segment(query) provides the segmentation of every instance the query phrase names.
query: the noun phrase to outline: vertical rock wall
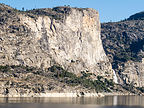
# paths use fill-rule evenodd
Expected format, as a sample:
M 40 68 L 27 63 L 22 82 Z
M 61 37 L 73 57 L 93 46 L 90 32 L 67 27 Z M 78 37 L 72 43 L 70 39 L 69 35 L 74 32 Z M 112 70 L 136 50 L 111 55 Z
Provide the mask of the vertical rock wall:
M 49 15 L 45 15 L 31 14 L 35 17 L 29 15 L 29 13 L 16 13 L 13 19 L 7 20 L 7 24 L 1 26 L 0 32 L 1 34 L 0 46 L 1 50 L 0 55 L 0 65 L 25 65 L 43 68 L 48 68 L 55 64 L 60 65 L 67 70 L 76 74 L 78 74 L 82 71 L 93 73 L 96 75 L 100 75 L 112 79 L 113 71 L 110 63 L 103 49 L 102 42 L 100 36 L 100 30 L 101 32 L 100 26 L 99 15 L 97 11 L 93 9 L 83 9 L 64 7 L 57 7 L 57 12 L 62 12 L 62 19 L 57 19 L 52 17 L 50 12 Z M 7 31 L 3 30 L 7 28 Z M 44 11 L 46 10 L 42 10 L 42 12 Z M 9 16 L 12 14 L 8 14 Z

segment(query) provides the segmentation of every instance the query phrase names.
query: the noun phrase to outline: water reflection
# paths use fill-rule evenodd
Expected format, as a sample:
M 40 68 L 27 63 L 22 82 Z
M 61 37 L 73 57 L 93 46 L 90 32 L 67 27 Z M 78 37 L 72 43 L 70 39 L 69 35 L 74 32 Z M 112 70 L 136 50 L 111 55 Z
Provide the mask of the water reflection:
M 114 106 L 118 105 L 118 101 L 116 100 L 118 100 L 118 96 L 114 96 L 113 99 L 113 104 Z
M 107 105 L 127 105 L 132 106 L 137 105 L 144 106 L 144 97 L 142 96 L 107 96 L 109 97 L 105 97 L 106 106 Z
M 144 97 L 140 96 L 107 96 L 103 98 L 69 98 L 0 98 L 0 108 L 142 108 L 142 107 L 144 108 Z

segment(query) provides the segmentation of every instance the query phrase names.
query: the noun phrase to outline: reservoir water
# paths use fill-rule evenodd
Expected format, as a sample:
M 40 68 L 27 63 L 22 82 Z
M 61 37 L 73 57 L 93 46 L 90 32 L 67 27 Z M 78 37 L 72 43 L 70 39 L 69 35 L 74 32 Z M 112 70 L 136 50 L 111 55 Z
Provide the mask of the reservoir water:
M 78 98 L 0 98 L 0 108 L 144 108 L 144 97 L 142 96 L 105 96 L 107 97 L 99 98 L 82 98 L 84 97 Z

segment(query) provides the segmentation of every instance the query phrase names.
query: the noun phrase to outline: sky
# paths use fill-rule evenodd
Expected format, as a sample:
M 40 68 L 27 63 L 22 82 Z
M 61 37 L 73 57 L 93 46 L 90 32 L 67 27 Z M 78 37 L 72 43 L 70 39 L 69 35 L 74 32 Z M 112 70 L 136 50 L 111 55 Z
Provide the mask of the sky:
M 88 8 L 93 8 L 97 10 L 99 12 L 100 16 L 100 21 L 103 22 L 114 22 L 118 21 L 123 20 L 129 17 L 129 16 L 139 12 L 144 11 L 144 0 L 0 0 L 0 3 L 5 3 L 3 4 L 9 5 L 14 8 L 20 9 L 21 10 L 23 6 L 24 8 L 29 10 L 35 8 L 50 8 L 58 6 L 70 5 L 71 7 Z

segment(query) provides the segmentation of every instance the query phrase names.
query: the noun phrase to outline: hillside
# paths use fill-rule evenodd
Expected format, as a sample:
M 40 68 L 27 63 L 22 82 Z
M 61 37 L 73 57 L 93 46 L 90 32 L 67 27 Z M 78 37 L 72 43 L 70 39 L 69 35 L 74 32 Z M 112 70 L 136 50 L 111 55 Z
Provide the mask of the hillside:
M 101 33 L 104 49 L 111 62 L 113 66 L 113 68 L 117 73 L 117 75 L 121 77 L 123 79 L 124 83 L 134 83 L 134 86 L 136 83 L 136 86 L 144 86 L 143 80 L 144 72 L 144 67 L 143 69 L 144 64 L 142 63 L 144 56 L 144 20 L 142 20 L 142 18 L 144 14 L 142 12 L 131 16 L 126 20 L 118 22 L 113 22 L 105 23 L 101 24 L 102 31 L 101 32 Z

